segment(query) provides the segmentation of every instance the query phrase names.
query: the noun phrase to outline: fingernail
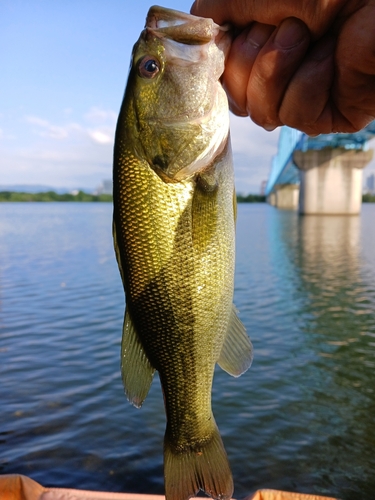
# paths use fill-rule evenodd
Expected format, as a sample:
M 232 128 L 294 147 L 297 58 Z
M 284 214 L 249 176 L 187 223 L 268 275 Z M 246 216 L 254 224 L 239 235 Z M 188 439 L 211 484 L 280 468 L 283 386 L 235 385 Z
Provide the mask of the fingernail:
M 336 45 L 336 39 L 333 37 L 328 37 L 319 41 L 313 48 L 311 52 L 311 58 L 317 61 L 323 60 L 329 56 L 331 56 L 334 54 Z
M 199 2 L 195 1 L 194 2 L 191 7 L 190 12 L 190 13 L 194 15 L 195 12 L 198 6 L 197 3 Z
M 258 23 L 254 23 L 250 28 L 248 33 L 246 37 L 246 42 L 250 43 L 254 48 L 262 48 L 269 38 L 274 28 L 273 26 Z
M 278 127 L 273 125 L 269 125 L 265 124 L 267 125 L 263 125 L 263 127 L 266 131 L 270 132 L 276 129 Z
M 295 18 L 288 18 L 282 22 L 277 31 L 274 41 L 279 46 L 284 49 L 292 48 L 297 45 L 305 38 L 307 33 L 307 29 L 302 21 Z

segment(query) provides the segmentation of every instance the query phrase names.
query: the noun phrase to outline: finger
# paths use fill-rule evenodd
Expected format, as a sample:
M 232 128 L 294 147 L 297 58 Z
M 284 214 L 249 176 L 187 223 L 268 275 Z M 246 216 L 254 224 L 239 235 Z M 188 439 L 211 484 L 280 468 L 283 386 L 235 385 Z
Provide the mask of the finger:
M 266 25 L 257 23 L 253 23 L 250 27 L 241 32 L 233 41 L 231 47 L 225 66 L 225 71 L 223 75 L 223 85 L 227 93 L 230 106 L 233 113 L 242 116 L 248 116 L 246 102 L 247 104 L 247 85 L 253 65 L 260 51 L 268 40 L 275 28 L 274 26 Z
M 221 24 L 229 22 L 234 24 L 237 26 L 245 26 L 249 24 L 254 20 L 251 14 L 251 2 L 248 2 L 248 5 L 244 9 L 240 2 L 224 0 L 195 0 L 190 10 L 191 14 L 199 16 L 212 18 L 216 23 Z M 244 12 L 244 10 L 248 10 L 245 16 L 241 16 Z
M 310 135 L 314 135 L 320 133 L 328 133 L 332 132 L 332 104 L 330 100 L 330 96 L 333 83 L 334 71 L 334 58 L 336 43 L 335 37 L 330 36 L 326 36 L 314 45 L 305 58 L 303 62 L 291 79 L 287 87 L 280 107 L 279 116 L 282 123 L 291 127 L 296 128 Z
M 268 130 L 272 130 L 282 124 L 279 117 L 279 109 L 289 82 L 301 63 L 309 46 L 310 36 L 308 29 L 302 21 L 294 18 L 289 18 L 283 21 L 259 53 L 257 58 L 253 65 L 247 88 L 247 111 L 253 121 Z
M 344 6 L 349 3 L 348 0 L 337 0 L 333 1 L 321 0 L 316 0 L 313 2 L 310 0 L 268 0 L 267 2 L 256 0 L 195 0 L 191 8 L 191 13 L 198 16 L 209 17 L 219 24 L 230 23 L 240 27 L 244 27 L 255 21 L 265 24 L 277 26 L 285 19 L 291 17 L 295 17 L 301 19 L 308 27 L 314 38 L 319 38 L 327 31 L 340 10 Z
M 375 118 L 375 32 L 374 28 L 375 4 L 369 2 L 346 21 L 341 30 L 336 56 L 338 62 L 336 68 L 334 85 L 332 95 L 337 111 L 334 115 L 333 129 L 341 131 L 350 124 L 352 129 L 348 132 L 359 130 Z

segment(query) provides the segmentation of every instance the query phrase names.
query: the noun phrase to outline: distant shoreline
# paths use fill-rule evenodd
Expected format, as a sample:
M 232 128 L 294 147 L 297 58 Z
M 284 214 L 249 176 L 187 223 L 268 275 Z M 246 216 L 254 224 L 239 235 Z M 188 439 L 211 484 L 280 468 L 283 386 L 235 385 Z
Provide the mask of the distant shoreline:
M 111 194 L 99 194 L 97 195 L 85 193 L 83 190 L 73 194 L 69 193 L 59 194 L 53 191 L 48 191 L 35 193 L 11 191 L 0 191 L 0 202 L 112 202 L 113 198 Z
M 97 194 L 99 195 L 85 193 L 84 191 L 79 191 L 75 194 L 69 193 L 59 194 L 53 191 L 49 191 L 34 193 L 11 191 L 0 191 L 0 202 L 63 202 L 112 202 L 113 198 L 111 194 Z M 255 195 L 253 194 L 243 195 L 237 194 L 237 203 L 261 203 L 266 202 L 266 197 L 263 195 Z M 375 195 L 365 194 L 362 197 L 362 202 L 367 203 L 375 203 Z
M 35 193 L 11 191 L 0 191 L 0 202 L 112 202 L 113 198 L 111 194 L 101 194 L 97 195 L 85 193 L 84 191 L 78 191 L 78 193 L 73 194 L 71 193 L 59 194 L 53 191 L 47 191 Z M 237 202 L 241 203 L 262 202 L 266 201 L 265 196 L 249 194 L 250 195 L 237 195 Z

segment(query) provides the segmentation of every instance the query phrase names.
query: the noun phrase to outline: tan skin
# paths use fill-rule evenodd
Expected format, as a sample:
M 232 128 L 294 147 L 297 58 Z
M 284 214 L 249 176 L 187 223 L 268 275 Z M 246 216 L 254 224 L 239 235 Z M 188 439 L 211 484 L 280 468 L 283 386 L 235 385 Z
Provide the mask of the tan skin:
M 250 116 L 253 121 L 270 131 L 281 125 L 288 125 L 311 135 L 323 133 L 340 132 L 348 133 L 358 131 L 375 118 L 375 0 L 196 0 L 191 9 L 191 14 L 212 18 L 219 24 L 230 23 L 234 28 L 234 35 L 223 78 L 223 84 L 227 92 L 231 109 L 237 115 Z

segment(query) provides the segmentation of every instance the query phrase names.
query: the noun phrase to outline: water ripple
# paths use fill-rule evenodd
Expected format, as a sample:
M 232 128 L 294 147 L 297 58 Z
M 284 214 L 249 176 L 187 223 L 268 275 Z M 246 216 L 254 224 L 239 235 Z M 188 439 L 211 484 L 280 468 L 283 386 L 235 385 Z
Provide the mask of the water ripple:
M 302 217 L 261 204 L 238 207 L 235 303 L 254 344 L 255 356 L 252 368 L 237 380 L 216 369 L 212 401 L 234 474 L 236 497 L 242 497 L 259 488 L 272 488 L 331 495 L 347 500 L 357 498 L 372 500 L 374 487 L 375 335 L 375 238 L 373 228 L 375 207 L 365 204 L 361 217 Z M 0 399 L 3 404 L 0 425 L 0 470 L 4 473 L 24 473 L 46 485 L 163 494 L 162 449 L 165 421 L 161 389 L 157 375 L 142 410 L 130 407 L 124 395 L 118 366 L 124 298 L 111 240 L 111 206 L 106 204 L 33 204 L 2 204 L 0 214 Z

